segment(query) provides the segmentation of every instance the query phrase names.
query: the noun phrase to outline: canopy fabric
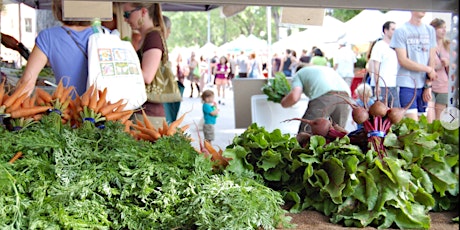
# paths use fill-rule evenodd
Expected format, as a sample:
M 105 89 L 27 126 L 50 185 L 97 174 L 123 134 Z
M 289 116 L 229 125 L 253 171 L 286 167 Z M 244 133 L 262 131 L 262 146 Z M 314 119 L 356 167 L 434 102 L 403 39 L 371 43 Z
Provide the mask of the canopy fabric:
M 366 10 L 368 9 L 362 11 L 351 19 L 344 23 L 347 29 L 347 33 L 344 39 L 349 43 L 354 44 L 361 44 L 368 43 L 381 37 L 382 37 L 382 26 L 384 22 L 384 15 L 381 11 L 377 10 Z
M 313 46 L 325 46 L 329 43 L 334 43 L 342 37 L 344 36 L 345 32 L 344 23 L 341 21 L 331 16 L 327 15 L 324 18 L 322 26 L 311 26 L 307 28 L 307 30 L 293 34 L 272 44 L 272 50 L 279 52 L 281 52 L 287 49 L 302 49 L 304 48 L 309 49 Z
M 223 53 L 234 52 L 244 51 L 245 52 L 252 52 L 256 51 L 258 52 L 263 50 L 264 52 L 266 51 L 268 47 L 267 45 L 267 41 L 266 41 L 255 36 L 251 34 L 251 35 L 247 36 L 241 35 L 239 37 L 232 41 L 228 42 L 224 44 L 218 48 L 219 52 Z
M 201 4 L 193 4 L 171 3 L 161 3 L 163 12 L 164 11 L 208 11 L 219 7 L 219 5 Z M 36 9 L 51 9 L 52 4 L 52 0 L 9 0 L 7 1 L 2 1 L 5 3 L 24 3 L 24 4 Z

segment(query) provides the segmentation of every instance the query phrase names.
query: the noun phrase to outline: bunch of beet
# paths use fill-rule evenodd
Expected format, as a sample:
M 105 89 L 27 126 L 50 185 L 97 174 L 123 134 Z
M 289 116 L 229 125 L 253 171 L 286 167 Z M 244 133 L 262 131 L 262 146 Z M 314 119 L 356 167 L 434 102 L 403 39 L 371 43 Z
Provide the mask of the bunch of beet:
M 409 104 L 404 108 L 393 108 L 388 106 L 388 88 L 385 86 L 385 94 L 383 103 L 378 97 L 374 104 L 372 104 L 368 109 L 365 102 L 363 107 L 351 102 L 349 98 L 337 94 L 336 96 L 343 98 L 345 102 L 349 104 L 352 108 L 352 119 L 358 124 L 363 124 L 364 132 L 367 136 L 368 141 L 379 155 L 382 159 L 386 154 L 386 150 L 383 144 L 385 137 L 393 124 L 398 124 L 404 117 L 406 112 L 410 106 L 415 101 L 416 95 L 416 89 L 414 89 L 414 94 Z
M 363 130 L 359 130 L 349 133 L 343 128 L 334 123 L 330 120 L 325 118 L 319 118 L 312 120 L 297 118 L 288 119 L 287 121 L 298 120 L 309 125 L 311 129 L 311 132 L 301 132 L 297 135 L 297 139 L 303 148 L 308 144 L 309 138 L 313 135 L 319 135 L 325 137 L 326 141 L 330 142 L 348 135 L 350 139 L 350 143 L 360 146 L 365 152 L 370 147 L 374 149 L 382 159 L 386 154 L 386 150 L 383 144 L 384 140 L 392 125 L 397 124 L 404 118 L 406 112 L 410 106 L 415 101 L 416 93 L 416 89 L 414 89 L 414 95 L 409 104 L 404 108 L 393 108 L 388 105 L 388 90 L 385 86 L 385 92 L 384 101 L 379 100 L 378 96 L 374 104 L 368 107 L 366 105 L 360 106 L 355 103 L 348 97 L 342 95 L 336 94 L 336 96 L 340 97 L 348 104 L 352 107 L 352 119 L 358 124 L 362 124 L 364 128 Z

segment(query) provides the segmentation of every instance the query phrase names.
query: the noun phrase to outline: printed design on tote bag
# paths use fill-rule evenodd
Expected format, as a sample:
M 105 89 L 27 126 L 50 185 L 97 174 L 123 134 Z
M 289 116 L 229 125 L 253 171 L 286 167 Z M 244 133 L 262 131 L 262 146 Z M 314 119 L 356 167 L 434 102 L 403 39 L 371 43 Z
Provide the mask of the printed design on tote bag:
M 101 71 L 101 75 L 104 76 L 114 76 L 115 74 L 115 69 L 113 63 L 109 62 L 107 63 L 100 63 Z
M 115 65 L 115 67 L 117 75 L 127 75 L 131 74 L 129 72 L 128 64 L 125 62 L 116 62 Z
M 126 62 L 127 60 L 127 53 L 125 49 L 117 48 L 113 48 L 114 60 L 115 61 L 117 62 L 118 61 Z
M 98 49 L 98 51 L 99 61 L 102 62 L 112 61 L 113 60 L 112 57 L 112 52 L 110 48 L 102 48 Z
M 139 69 L 137 67 L 136 63 L 129 63 L 128 65 L 129 73 L 132 74 L 136 75 L 140 74 Z
M 101 76 L 128 75 L 136 75 L 140 74 L 138 67 L 137 67 L 136 63 L 127 62 L 130 60 L 132 55 L 129 54 L 126 49 L 120 48 L 98 48 L 98 54 L 99 62 L 101 70 Z

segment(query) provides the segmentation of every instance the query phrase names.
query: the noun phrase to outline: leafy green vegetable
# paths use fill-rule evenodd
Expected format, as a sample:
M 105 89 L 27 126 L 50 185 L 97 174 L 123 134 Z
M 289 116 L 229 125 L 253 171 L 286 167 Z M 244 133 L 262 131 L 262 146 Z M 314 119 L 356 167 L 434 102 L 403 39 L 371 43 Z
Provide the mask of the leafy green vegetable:
M 430 124 L 423 118 L 417 123 L 410 119 L 405 119 L 399 124 L 394 126 L 384 141 L 388 156 L 380 159 L 376 151 L 370 150 L 364 154 L 358 146 L 351 145 L 348 137 L 341 138 L 327 144 L 323 136 L 311 136 L 309 145 L 302 149 L 290 136 L 284 136 L 277 129 L 271 133 L 253 123 L 243 134 L 234 138 L 233 144 L 229 145 L 223 154 L 232 159 L 227 170 L 237 174 L 248 171 L 260 174 L 267 185 L 283 194 L 285 201 L 292 204 L 290 212 L 299 212 L 305 209 L 315 209 L 331 217 L 331 222 L 351 226 L 363 227 L 370 225 L 381 228 L 394 227 L 416 229 L 430 227 L 429 211 L 453 210 L 457 207 L 459 190 L 458 137 L 458 130 L 444 130 L 437 120 Z
M 98 129 L 91 126 L 83 126 L 75 130 L 67 126 L 57 125 L 53 117 L 45 116 L 42 122 L 16 132 L 10 132 L 0 127 L 0 199 L 0 229 L 260 229 L 274 229 L 279 226 L 289 227 L 289 217 L 285 216 L 286 211 L 281 208 L 283 202 L 281 194 L 263 185 L 259 176 L 248 172 L 240 174 L 225 172 L 213 171 L 212 162 L 195 151 L 187 137 L 179 134 L 169 137 L 162 138 L 154 144 L 136 140 L 123 131 L 123 126 L 117 123 L 107 122 L 104 129 Z M 23 151 L 23 157 L 12 164 L 6 162 L 18 151 Z
M 268 79 L 268 82 L 262 88 L 263 93 L 267 95 L 268 96 L 267 100 L 272 101 L 276 103 L 280 103 L 282 98 L 287 95 L 290 91 L 291 90 L 291 86 L 285 75 L 281 72 L 276 72 L 274 78 L 272 78 Z

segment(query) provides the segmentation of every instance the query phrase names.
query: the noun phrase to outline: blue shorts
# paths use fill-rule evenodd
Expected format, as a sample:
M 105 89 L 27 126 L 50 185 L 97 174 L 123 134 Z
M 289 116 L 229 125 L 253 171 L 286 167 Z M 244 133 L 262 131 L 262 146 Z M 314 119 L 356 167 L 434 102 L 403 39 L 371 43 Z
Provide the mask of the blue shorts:
M 410 106 L 408 110 L 413 110 L 417 109 L 418 113 L 422 113 L 426 112 L 427 104 L 427 102 L 424 102 L 422 97 L 423 93 L 423 88 L 417 89 L 415 101 Z M 399 97 L 400 99 L 400 104 L 401 108 L 403 108 L 407 106 L 410 102 L 412 98 L 414 93 L 414 89 L 412 88 L 404 87 L 400 87 Z

